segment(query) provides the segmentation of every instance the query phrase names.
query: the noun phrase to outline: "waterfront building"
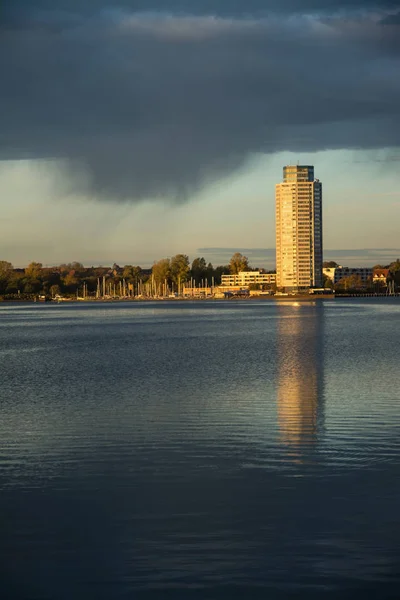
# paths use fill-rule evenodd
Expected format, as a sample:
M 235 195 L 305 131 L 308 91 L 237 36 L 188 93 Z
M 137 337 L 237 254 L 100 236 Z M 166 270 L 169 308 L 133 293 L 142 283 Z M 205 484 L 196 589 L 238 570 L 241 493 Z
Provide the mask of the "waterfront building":
M 201 298 L 204 297 L 212 296 L 215 288 L 210 286 L 200 287 L 192 286 L 188 286 L 182 285 L 182 296 L 185 297 Z
M 384 286 L 387 284 L 387 280 L 389 276 L 390 272 L 390 270 L 386 268 L 377 268 L 373 270 L 373 282 L 374 284 L 378 284 Z
M 284 166 L 283 171 L 283 182 L 276 185 L 276 253 L 277 275 L 276 282 L 278 289 L 284 290 L 288 292 L 305 290 L 311 287 L 322 287 L 323 282 L 322 273 L 322 185 L 320 181 L 314 178 L 314 166 Z
M 226 287 L 232 286 L 247 287 L 251 284 L 265 284 L 270 285 L 276 283 L 276 273 L 266 273 L 256 270 L 258 271 L 242 271 L 236 274 L 231 274 L 227 275 L 223 274 L 221 277 L 221 286 Z
M 365 267 L 347 267 L 340 266 L 336 267 L 331 267 L 323 268 L 323 275 L 331 280 L 334 285 L 338 283 L 341 279 L 353 276 L 358 276 L 364 285 L 371 281 L 373 274 L 373 269 Z M 385 284 L 386 282 L 386 276 L 385 278 Z

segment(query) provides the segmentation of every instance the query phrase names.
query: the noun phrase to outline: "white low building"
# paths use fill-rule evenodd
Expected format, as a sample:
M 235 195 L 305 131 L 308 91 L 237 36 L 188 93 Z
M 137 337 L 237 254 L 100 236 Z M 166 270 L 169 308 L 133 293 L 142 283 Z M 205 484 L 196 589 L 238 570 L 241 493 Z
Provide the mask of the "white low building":
M 339 266 L 337 267 L 329 267 L 323 268 L 323 272 L 324 276 L 328 277 L 334 284 L 338 283 L 342 278 L 353 276 L 359 276 L 363 284 L 372 279 L 373 272 L 373 268 L 363 267 L 347 267 Z
M 233 287 L 231 286 L 247 287 L 251 284 L 265 284 L 270 285 L 276 283 L 276 273 L 265 273 L 261 271 L 242 271 L 237 274 L 223 275 L 221 277 L 221 287 Z

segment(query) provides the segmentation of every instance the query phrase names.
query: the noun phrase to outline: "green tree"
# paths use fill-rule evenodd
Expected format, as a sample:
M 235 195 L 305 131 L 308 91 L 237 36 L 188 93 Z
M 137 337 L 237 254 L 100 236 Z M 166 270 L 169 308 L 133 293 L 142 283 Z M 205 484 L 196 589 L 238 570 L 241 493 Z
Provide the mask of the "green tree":
M 70 272 L 70 265 L 68 264 L 62 263 L 64 264 L 60 264 L 58 268 L 61 274 Z
M 358 290 L 363 289 L 364 285 L 359 275 L 349 275 L 351 276 L 344 277 L 340 279 L 336 286 L 339 289 L 343 289 L 347 291 L 350 290 Z
M 352 275 L 347 279 L 350 281 L 348 281 L 350 289 L 354 289 L 356 290 L 361 289 L 365 286 L 360 276 L 358 275 Z
M 170 259 L 164 258 L 153 264 L 152 271 L 152 275 L 156 284 L 160 285 L 164 284 L 165 280 L 169 281 L 171 276 L 171 270 Z
M 139 286 L 139 282 L 143 280 L 144 279 L 144 275 L 142 270 L 140 266 L 134 266 L 133 269 L 133 280 L 130 282 L 134 284 L 134 291 L 136 290 L 137 294 L 138 292 Z
M 196 285 L 198 285 L 202 279 L 206 277 L 207 271 L 207 266 L 204 257 L 198 258 L 193 259 L 191 270 L 191 276 L 195 281 Z
M 174 282 L 178 287 L 187 280 L 189 275 L 190 269 L 190 265 L 188 255 L 178 254 L 171 258 L 170 265 L 171 277 Z
M 248 258 L 237 251 L 230 259 L 229 269 L 231 274 L 236 274 L 242 271 L 247 271 L 251 270 L 249 266 Z
M 212 281 L 212 279 L 214 276 L 214 270 L 213 266 L 211 262 L 209 262 L 207 266 L 206 273 L 206 280 L 209 285 L 211 285 Z
M 64 276 L 62 280 L 63 284 L 68 291 L 75 291 L 79 283 L 79 280 L 74 270 L 72 270 Z
M 24 293 L 29 294 L 36 294 L 40 292 L 42 287 L 42 286 L 41 282 L 37 279 L 25 278 L 24 290 Z
M 324 261 L 322 266 L 324 267 L 322 268 L 335 268 L 339 266 L 335 261 Z
M 221 282 L 221 277 L 223 274 L 226 275 L 230 274 L 230 269 L 229 265 L 220 265 L 215 268 L 214 271 L 215 284 L 220 286 Z
M 43 283 L 43 287 L 47 287 L 48 289 L 53 285 L 59 285 L 60 283 L 60 274 L 58 269 L 56 268 L 43 268 L 42 271 L 41 279 Z
M 143 271 L 141 267 L 139 266 L 134 266 L 133 269 L 133 276 L 136 282 L 143 277 Z
M 13 266 L 10 262 L 6 261 L 0 261 L 0 277 L 8 277 L 13 270 Z
M 397 262 L 391 263 L 389 273 L 387 279 L 387 283 L 391 283 L 394 281 L 396 289 L 400 286 L 400 262 L 399 260 L 395 261 Z
M 24 287 L 24 277 L 25 279 L 24 273 L 20 272 L 12 271 L 9 276 L 7 280 L 7 284 L 5 292 L 9 294 L 14 294 L 23 291 Z
M 13 268 L 12 264 L 6 261 L 0 261 L 0 293 L 4 293 L 7 289 L 9 280 L 13 272 Z
M 25 274 L 28 278 L 33 279 L 40 279 L 42 276 L 42 263 L 36 262 L 31 262 L 25 269 Z
M 274 293 L 278 290 L 277 289 L 276 283 L 273 283 L 269 284 L 264 284 L 262 285 L 262 289 L 265 291 L 269 291 Z
M 130 282 L 133 281 L 134 277 L 133 266 L 131 265 L 126 265 L 123 267 L 122 276 L 123 278 Z
M 397 273 L 395 272 L 400 271 L 400 259 L 395 260 L 397 261 L 392 262 L 389 266 L 389 268 L 392 273 Z
M 85 272 L 85 268 L 83 264 L 77 261 L 74 261 L 68 265 L 70 268 L 70 270 L 74 270 L 77 274 L 78 272 L 80 273 Z

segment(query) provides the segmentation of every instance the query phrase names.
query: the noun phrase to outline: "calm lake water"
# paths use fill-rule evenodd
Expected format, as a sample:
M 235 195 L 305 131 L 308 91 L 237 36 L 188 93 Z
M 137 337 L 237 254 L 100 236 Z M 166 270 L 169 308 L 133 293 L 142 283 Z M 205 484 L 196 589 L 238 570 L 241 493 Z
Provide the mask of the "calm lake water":
M 400 299 L 350 299 L 298 305 L 266 301 L 194 302 L 50 305 L 0 305 L 0 597 L 5 600 L 117 600 L 122 599 L 341 598 L 399 598 L 400 575 Z

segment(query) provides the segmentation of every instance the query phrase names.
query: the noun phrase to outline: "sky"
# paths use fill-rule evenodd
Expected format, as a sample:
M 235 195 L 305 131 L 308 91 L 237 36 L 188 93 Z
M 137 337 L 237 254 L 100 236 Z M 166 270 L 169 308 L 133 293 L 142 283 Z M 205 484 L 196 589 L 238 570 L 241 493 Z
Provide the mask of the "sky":
M 350 266 L 386 263 L 400 255 L 399 223 L 400 207 L 400 0 L 85 0 L 3 0 L 0 10 L 0 182 L 2 205 L 0 221 L 0 258 L 22 267 L 34 259 L 48 265 L 77 260 L 86 264 L 137 264 L 150 267 L 154 260 L 179 253 L 204 257 L 215 264 L 226 262 L 235 250 L 245 252 L 254 266 L 273 268 L 275 239 L 274 187 L 281 179 L 284 164 L 312 164 L 323 185 L 324 256 Z

